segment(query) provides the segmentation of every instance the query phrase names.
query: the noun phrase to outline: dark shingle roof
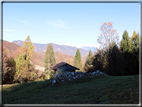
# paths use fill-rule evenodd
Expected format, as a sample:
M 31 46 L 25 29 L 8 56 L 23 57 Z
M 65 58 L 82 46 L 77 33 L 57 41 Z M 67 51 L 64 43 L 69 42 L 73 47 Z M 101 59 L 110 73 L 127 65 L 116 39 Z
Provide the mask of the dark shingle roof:
M 79 70 L 79 68 L 77 68 L 65 62 L 61 62 L 51 67 L 51 69 L 56 70 L 58 69 L 56 68 L 59 68 L 64 65 L 68 65 L 74 68 Z

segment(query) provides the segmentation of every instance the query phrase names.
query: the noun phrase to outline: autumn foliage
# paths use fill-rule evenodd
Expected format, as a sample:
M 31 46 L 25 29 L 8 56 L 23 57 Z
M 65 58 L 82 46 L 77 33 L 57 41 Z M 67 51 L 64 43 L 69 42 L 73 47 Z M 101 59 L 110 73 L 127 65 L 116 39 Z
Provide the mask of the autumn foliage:
M 2 56 L 3 65 L 2 72 L 3 70 L 2 75 L 3 73 L 3 78 L 2 83 L 4 84 L 9 83 L 13 83 L 14 78 L 16 70 L 15 62 L 13 58 L 12 57 L 8 57 L 7 55 L 7 51 L 4 47 L 3 49 L 3 58 Z
M 15 54 L 15 59 L 14 59 L 16 63 L 16 73 L 14 79 L 15 82 L 21 82 L 19 83 L 24 82 L 31 81 L 36 79 L 36 77 L 37 77 L 35 72 L 34 71 L 34 66 L 32 60 L 32 58 L 34 47 L 31 41 L 29 36 L 28 36 L 24 43 L 22 44 L 24 44 L 23 47 L 22 47 L 18 50 L 17 51 Z
M 98 39 L 98 43 L 102 46 L 99 48 L 104 49 L 108 49 L 109 47 L 109 45 L 111 45 L 113 41 L 116 42 L 117 45 L 119 45 L 119 36 L 116 30 L 116 29 L 113 28 L 113 23 L 111 22 L 107 22 L 103 23 L 103 24 L 100 28 L 101 33 Z
M 135 33 L 137 32 L 135 30 L 131 38 L 128 36 L 128 32 L 125 30 L 122 36 L 122 39 L 123 37 L 119 48 L 119 37 L 115 29 L 114 30 L 111 22 L 105 22 L 101 27 L 100 29 L 102 33 L 101 34 L 99 37 L 98 41 L 100 44 L 102 48 L 97 51 L 93 56 L 90 61 L 90 65 L 94 65 L 93 66 L 89 66 L 85 69 L 87 69 L 87 72 L 92 72 L 97 70 L 101 70 L 101 71 L 106 73 L 106 74 L 114 76 L 127 75 L 138 75 L 139 73 L 139 34 Z

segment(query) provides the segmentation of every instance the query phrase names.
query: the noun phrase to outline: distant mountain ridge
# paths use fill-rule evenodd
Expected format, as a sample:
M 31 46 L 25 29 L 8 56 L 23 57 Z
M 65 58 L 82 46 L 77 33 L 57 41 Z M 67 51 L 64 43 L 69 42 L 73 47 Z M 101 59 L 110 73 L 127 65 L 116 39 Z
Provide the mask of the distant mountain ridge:
M 77 48 L 77 47 L 70 46 L 66 45 L 60 45 L 53 43 L 51 43 L 53 47 L 54 51 L 57 51 L 62 53 L 65 54 L 73 56 L 75 56 Z M 96 49 L 95 47 L 88 47 L 84 46 L 81 48 L 79 48 L 81 55 L 82 59 L 84 57 L 82 56 L 88 55 L 90 49 L 91 49 L 93 53 L 94 51 L 95 53 Z M 47 44 L 33 43 L 35 47 L 34 51 L 37 52 L 45 52 L 47 47 L 48 43 Z M 11 43 L 15 43 L 21 46 L 22 46 L 23 42 L 24 41 L 18 40 L 16 40 Z
M 16 57 L 14 56 L 18 53 L 16 53 L 20 48 L 21 46 L 15 43 L 10 42 L 3 40 L 3 46 L 6 50 L 7 52 L 7 56 L 10 57 Z M 34 52 L 33 54 L 34 62 L 35 64 L 40 66 L 44 67 L 44 64 L 45 52 Z M 67 61 L 68 58 L 71 58 L 72 62 L 74 60 L 74 56 L 68 55 L 55 51 L 54 50 L 55 57 L 57 64 L 60 60 L 63 61 Z M 63 57 L 61 60 L 60 56 L 64 56 Z M 0 47 L 1 49 L 1 45 L 0 43 Z M 21 43 L 20 41 L 19 43 Z
M 93 52 L 97 51 L 97 48 L 92 46 L 84 46 L 80 47 L 82 48 L 89 51 L 90 50 Z

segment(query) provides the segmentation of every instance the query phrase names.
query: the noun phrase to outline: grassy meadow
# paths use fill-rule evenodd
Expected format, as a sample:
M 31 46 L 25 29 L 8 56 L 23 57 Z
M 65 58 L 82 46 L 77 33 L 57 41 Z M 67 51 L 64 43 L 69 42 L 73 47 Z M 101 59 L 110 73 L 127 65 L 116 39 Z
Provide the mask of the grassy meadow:
M 57 86 L 51 87 L 47 87 L 48 84 L 47 84 L 49 80 L 34 81 L 34 82 L 23 83 L 7 85 L 3 85 L 2 96 L 2 103 L 5 104 L 138 104 L 139 102 L 139 77 L 138 75 L 135 75 L 131 76 L 116 76 L 96 77 L 90 77 L 84 81 L 83 82 L 79 81 L 75 83 Z

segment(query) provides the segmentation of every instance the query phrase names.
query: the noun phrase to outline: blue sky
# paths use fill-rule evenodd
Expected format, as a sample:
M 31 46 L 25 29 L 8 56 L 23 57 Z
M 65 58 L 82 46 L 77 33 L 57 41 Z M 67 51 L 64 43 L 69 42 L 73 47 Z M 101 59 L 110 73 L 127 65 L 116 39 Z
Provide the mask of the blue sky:
M 15 40 L 25 40 L 28 35 L 29 35 L 33 43 L 54 43 L 62 45 L 67 45 L 79 47 L 82 46 L 93 46 L 98 47 L 99 45 L 97 41 L 98 37 L 101 33 L 100 28 L 103 23 L 108 21 L 113 22 L 113 26 L 117 31 L 119 35 L 120 41 L 122 38 L 123 33 L 126 29 L 127 30 L 130 37 L 132 36 L 134 29 L 135 31 L 140 33 L 140 4 L 138 3 L 4 3 L 3 6 L 3 40 L 7 40 L 7 41 L 11 42 Z

